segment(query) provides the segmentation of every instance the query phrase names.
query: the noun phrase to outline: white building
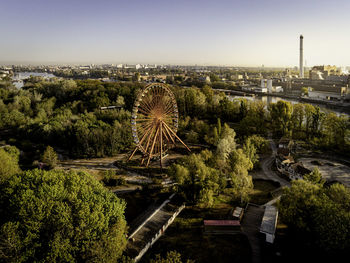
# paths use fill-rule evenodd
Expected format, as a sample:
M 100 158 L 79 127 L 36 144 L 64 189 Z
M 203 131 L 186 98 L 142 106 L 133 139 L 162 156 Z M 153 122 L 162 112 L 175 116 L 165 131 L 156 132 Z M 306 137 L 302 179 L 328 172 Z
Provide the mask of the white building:
M 272 80 L 270 79 L 267 80 L 267 86 L 266 84 L 268 93 L 272 93 L 273 89 L 272 88 Z
M 277 226 L 278 212 L 277 208 L 275 206 L 267 205 L 265 208 L 264 214 L 261 225 L 260 229 L 260 233 L 261 233 L 265 234 L 266 238 L 266 242 L 271 243 L 273 243 L 274 242 L 276 226 Z

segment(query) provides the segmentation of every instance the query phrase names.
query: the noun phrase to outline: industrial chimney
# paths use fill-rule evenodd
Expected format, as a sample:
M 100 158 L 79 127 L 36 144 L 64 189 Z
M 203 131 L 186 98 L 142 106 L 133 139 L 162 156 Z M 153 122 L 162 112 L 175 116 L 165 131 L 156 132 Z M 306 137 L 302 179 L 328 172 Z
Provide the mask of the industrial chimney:
M 300 35 L 300 56 L 299 71 L 300 71 L 299 76 L 300 78 L 304 78 L 304 73 L 303 58 L 303 35 Z

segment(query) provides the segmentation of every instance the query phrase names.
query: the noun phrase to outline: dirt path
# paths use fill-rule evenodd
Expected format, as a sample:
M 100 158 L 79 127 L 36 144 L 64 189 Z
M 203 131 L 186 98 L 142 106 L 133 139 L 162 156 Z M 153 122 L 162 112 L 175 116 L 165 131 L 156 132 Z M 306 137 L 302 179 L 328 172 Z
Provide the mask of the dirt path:
M 127 155 L 125 154 L 120 154 L 120 155 L 113 157 L 97 158 L 87 159 L 65 160 L 60 162 L 58 168 L 68 170 L 72 169 L 83 170 L 87 170 L 91 172 L 96 173 L 100 171 L 113 170 L 121 170 L 116 166 L 114 165 L 115 161 L 120 160 L 124 160 Z M 140 184 L 147 183 L 152 183 L 151 179 L 145 176 L 139 174 L 135 172 L 127 171 L 122 171 L 121 176 L 128 182 L 126 183 L 131 183 L 135 184 L 140 183 Z

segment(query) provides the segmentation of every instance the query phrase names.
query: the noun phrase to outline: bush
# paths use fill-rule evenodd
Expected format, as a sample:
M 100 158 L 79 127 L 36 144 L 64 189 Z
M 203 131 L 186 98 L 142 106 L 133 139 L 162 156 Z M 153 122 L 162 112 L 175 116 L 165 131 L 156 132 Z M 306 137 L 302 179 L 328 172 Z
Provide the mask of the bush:
M 102 180 L 104 184 L 104 185 L 109 186 L 113 186 L 124 185 L 126 184 L 126 180 L 122 177 L 117 175 L 116 174 L 114 170 L 108 170 L 104 172 L 104 176 Z
M 50 168 L 48 169 L 52 169 L 56 167 L 58 162 L 58 157 L 56 153 L 52 147 L 48 145 L 42 157 L 42 161 Z

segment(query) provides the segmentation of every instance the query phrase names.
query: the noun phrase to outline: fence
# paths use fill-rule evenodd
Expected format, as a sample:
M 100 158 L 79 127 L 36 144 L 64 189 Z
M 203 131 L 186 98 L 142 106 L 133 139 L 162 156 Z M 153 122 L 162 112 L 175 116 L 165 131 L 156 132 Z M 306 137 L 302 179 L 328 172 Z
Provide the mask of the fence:
M 172 216 L 172 217 L 168 219 L 168 220 L 162 227 L 155 235 L 145 246 L 134 259 L 134 262 L 138 262 L 151 246 L 158 240 L 168 227 L 175 219 L 181 211 L 185 208 L 185 204 L 182 205 L 182 206 L 178 208 Z

